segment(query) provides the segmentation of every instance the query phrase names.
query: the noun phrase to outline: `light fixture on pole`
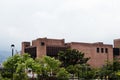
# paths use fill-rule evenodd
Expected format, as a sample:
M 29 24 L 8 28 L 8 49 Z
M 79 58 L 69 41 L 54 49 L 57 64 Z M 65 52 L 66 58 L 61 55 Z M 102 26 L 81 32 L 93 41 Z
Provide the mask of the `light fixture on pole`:
M 12 57 L 14 53 L 14 49 L 15 45 L 13 44 L 11 45 L 12 51 Z M 13 80 L 13 62 L 12 64 L 12 80 Z
M 13 44 L 11 45 L 12 51 L 12 57 L 14 53 L 14 49 L 15 45 Z

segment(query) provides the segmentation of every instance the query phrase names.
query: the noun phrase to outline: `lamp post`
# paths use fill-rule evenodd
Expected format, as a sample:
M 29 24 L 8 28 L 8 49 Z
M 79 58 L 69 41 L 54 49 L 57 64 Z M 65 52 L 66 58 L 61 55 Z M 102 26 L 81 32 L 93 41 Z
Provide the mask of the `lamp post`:
M 12 51 L 12 57 L 14 53 L 14 49 L 15 45 L 13 44 L 11 45 Z M 13 63 L 12 65 L 12 80 L 13 80 Z
M 12 57 L 14 53 L 14 49 L 15 45 L 13 44 L 11 45 L 12 51 Z

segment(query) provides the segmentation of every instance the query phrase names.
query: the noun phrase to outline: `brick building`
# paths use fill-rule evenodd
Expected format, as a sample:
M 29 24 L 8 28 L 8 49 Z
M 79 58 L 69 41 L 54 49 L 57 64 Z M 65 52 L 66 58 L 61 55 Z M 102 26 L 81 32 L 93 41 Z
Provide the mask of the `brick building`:
M 112 45 L 106 44 L 101 43 L 103 42 L 93 43 L 83 43 L 73 42 L 69 44 L 71 49 L 76 49 L 84 53 L 85 53 L 85 57 L 90 57 L 90 60 L 87 62 L 93 67 L 99 67 L 103 66 L 106 62 L 107 61 L 113 61 L 113 49 Z
M 23 53 L 27 53 L 32 54 L 30 55 L 34 58 L 45 56 L 44 55 L 56 57 L 58 52 L 61 51 L 66 50 L 67 47 L 65 45 L 64 39 L 51 39 L 43 38 L 39 38 L 37 39 L 32 41 L 32 44 L 29 43 L 31 42 L 22 42 L 22 55 Z
M 113 54 L 115 58 L 120 58 L 120 39 L 115 39 L 114 42 Z
M 57 57 L 57 53 L 60 51 L 63 51 L 67 49 L 67 48 L 76 49 L 80 51 L 81 52 L 85 53 L 85 57 L 90 57 L 90 60 L 87 62 L 93 67 L 99 67 L 103 66 L 106 62 L 107 61 L 113 61 L 113 46 L 109 44 L 103 44 L 102 42 L 94 43 L 83 43 L 77 42 L 65 43 L 64 39 L 53 39 L 43 38 L 39 38 L 37 39 L 32 41 L 32 45 L 30 42 L 22 42 L 22 55 L 23 53 L 27 53 L 31 54 L 32 57 L 35 58 L 41 57 L 45 55 L 50 56 Z M 117 47 L 117 42 L 116 45 Z M 120 44 L 120 41 L 119 42 Z

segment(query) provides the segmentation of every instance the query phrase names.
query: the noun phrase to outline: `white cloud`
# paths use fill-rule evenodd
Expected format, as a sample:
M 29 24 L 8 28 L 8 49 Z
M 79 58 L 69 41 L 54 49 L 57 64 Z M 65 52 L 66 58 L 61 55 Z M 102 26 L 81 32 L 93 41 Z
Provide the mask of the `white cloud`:
M 43 19 L 52 19 L 56 18 L 56 15 L 54 15 L 50 13 L 43 11 L 40 12 L 40 11 L 36 12 L 31 16 Z
M 119 0 L 18 0 L 20 1 L 12 0 L 1 0 L 0 3 L 0 25 L 1 33 L 0 31 L 1 40 L 2 44 L 6 42 L 5 39 L 7 40 L 7 43 L 15 42 L 16 44 L 20 46 L 20 43 L 25 40 L 29 40 L 29 41 L 38 37 L 42 37 L 59 38 L 65 38 L 67 42 L 68 41 L 81 41 L 90 42 L 103 41 L 106 43 L 111 43 L 113 38 L 119 38 L 120 20 L 120 9 L 119 11 L 120 5 L 119 6 L 120 2 Z M 1 49 L 3 47 L 1 46 L 0 46 Z M 17 48 L 20 49 L 20 48 L 21 47 Z

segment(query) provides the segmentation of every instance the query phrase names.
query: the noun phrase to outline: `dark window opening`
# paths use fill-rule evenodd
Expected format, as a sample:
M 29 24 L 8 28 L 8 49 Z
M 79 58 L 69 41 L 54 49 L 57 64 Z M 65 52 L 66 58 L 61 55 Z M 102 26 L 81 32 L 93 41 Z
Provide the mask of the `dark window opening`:
M 101 48 L 101 53 L 104 53 L 104 48 Z
M 25 48 L 25 53 L 26 53 L 30 54 L 33 59 L 35 59 L 37 55 L 36 54 L 36 47 L 32 47 L 28 48 Z
M 115 56 L 119 56 L 120 54 L 120 49 L 118 48 L 113 48 L 113 55 Z
M 108 48 L 105 48 L 105 53 L 108 53 Z
M 29 45 L 25 45 L 25 47 L 29 47 Z
M 64 51 L 68 48 L 64 47 L 61 47 L 53 46 L 47 46 L 46 50 L 47 48 L 46 52 L 47 50 L 47 56 L 56 57 L 58 56 L 59 51 Z
M 41 42 L 41 46 L 44 46 L 46 44 L 43 42 Z
M 99 53 L 99 48 L 97 48 L 97 53 Z

